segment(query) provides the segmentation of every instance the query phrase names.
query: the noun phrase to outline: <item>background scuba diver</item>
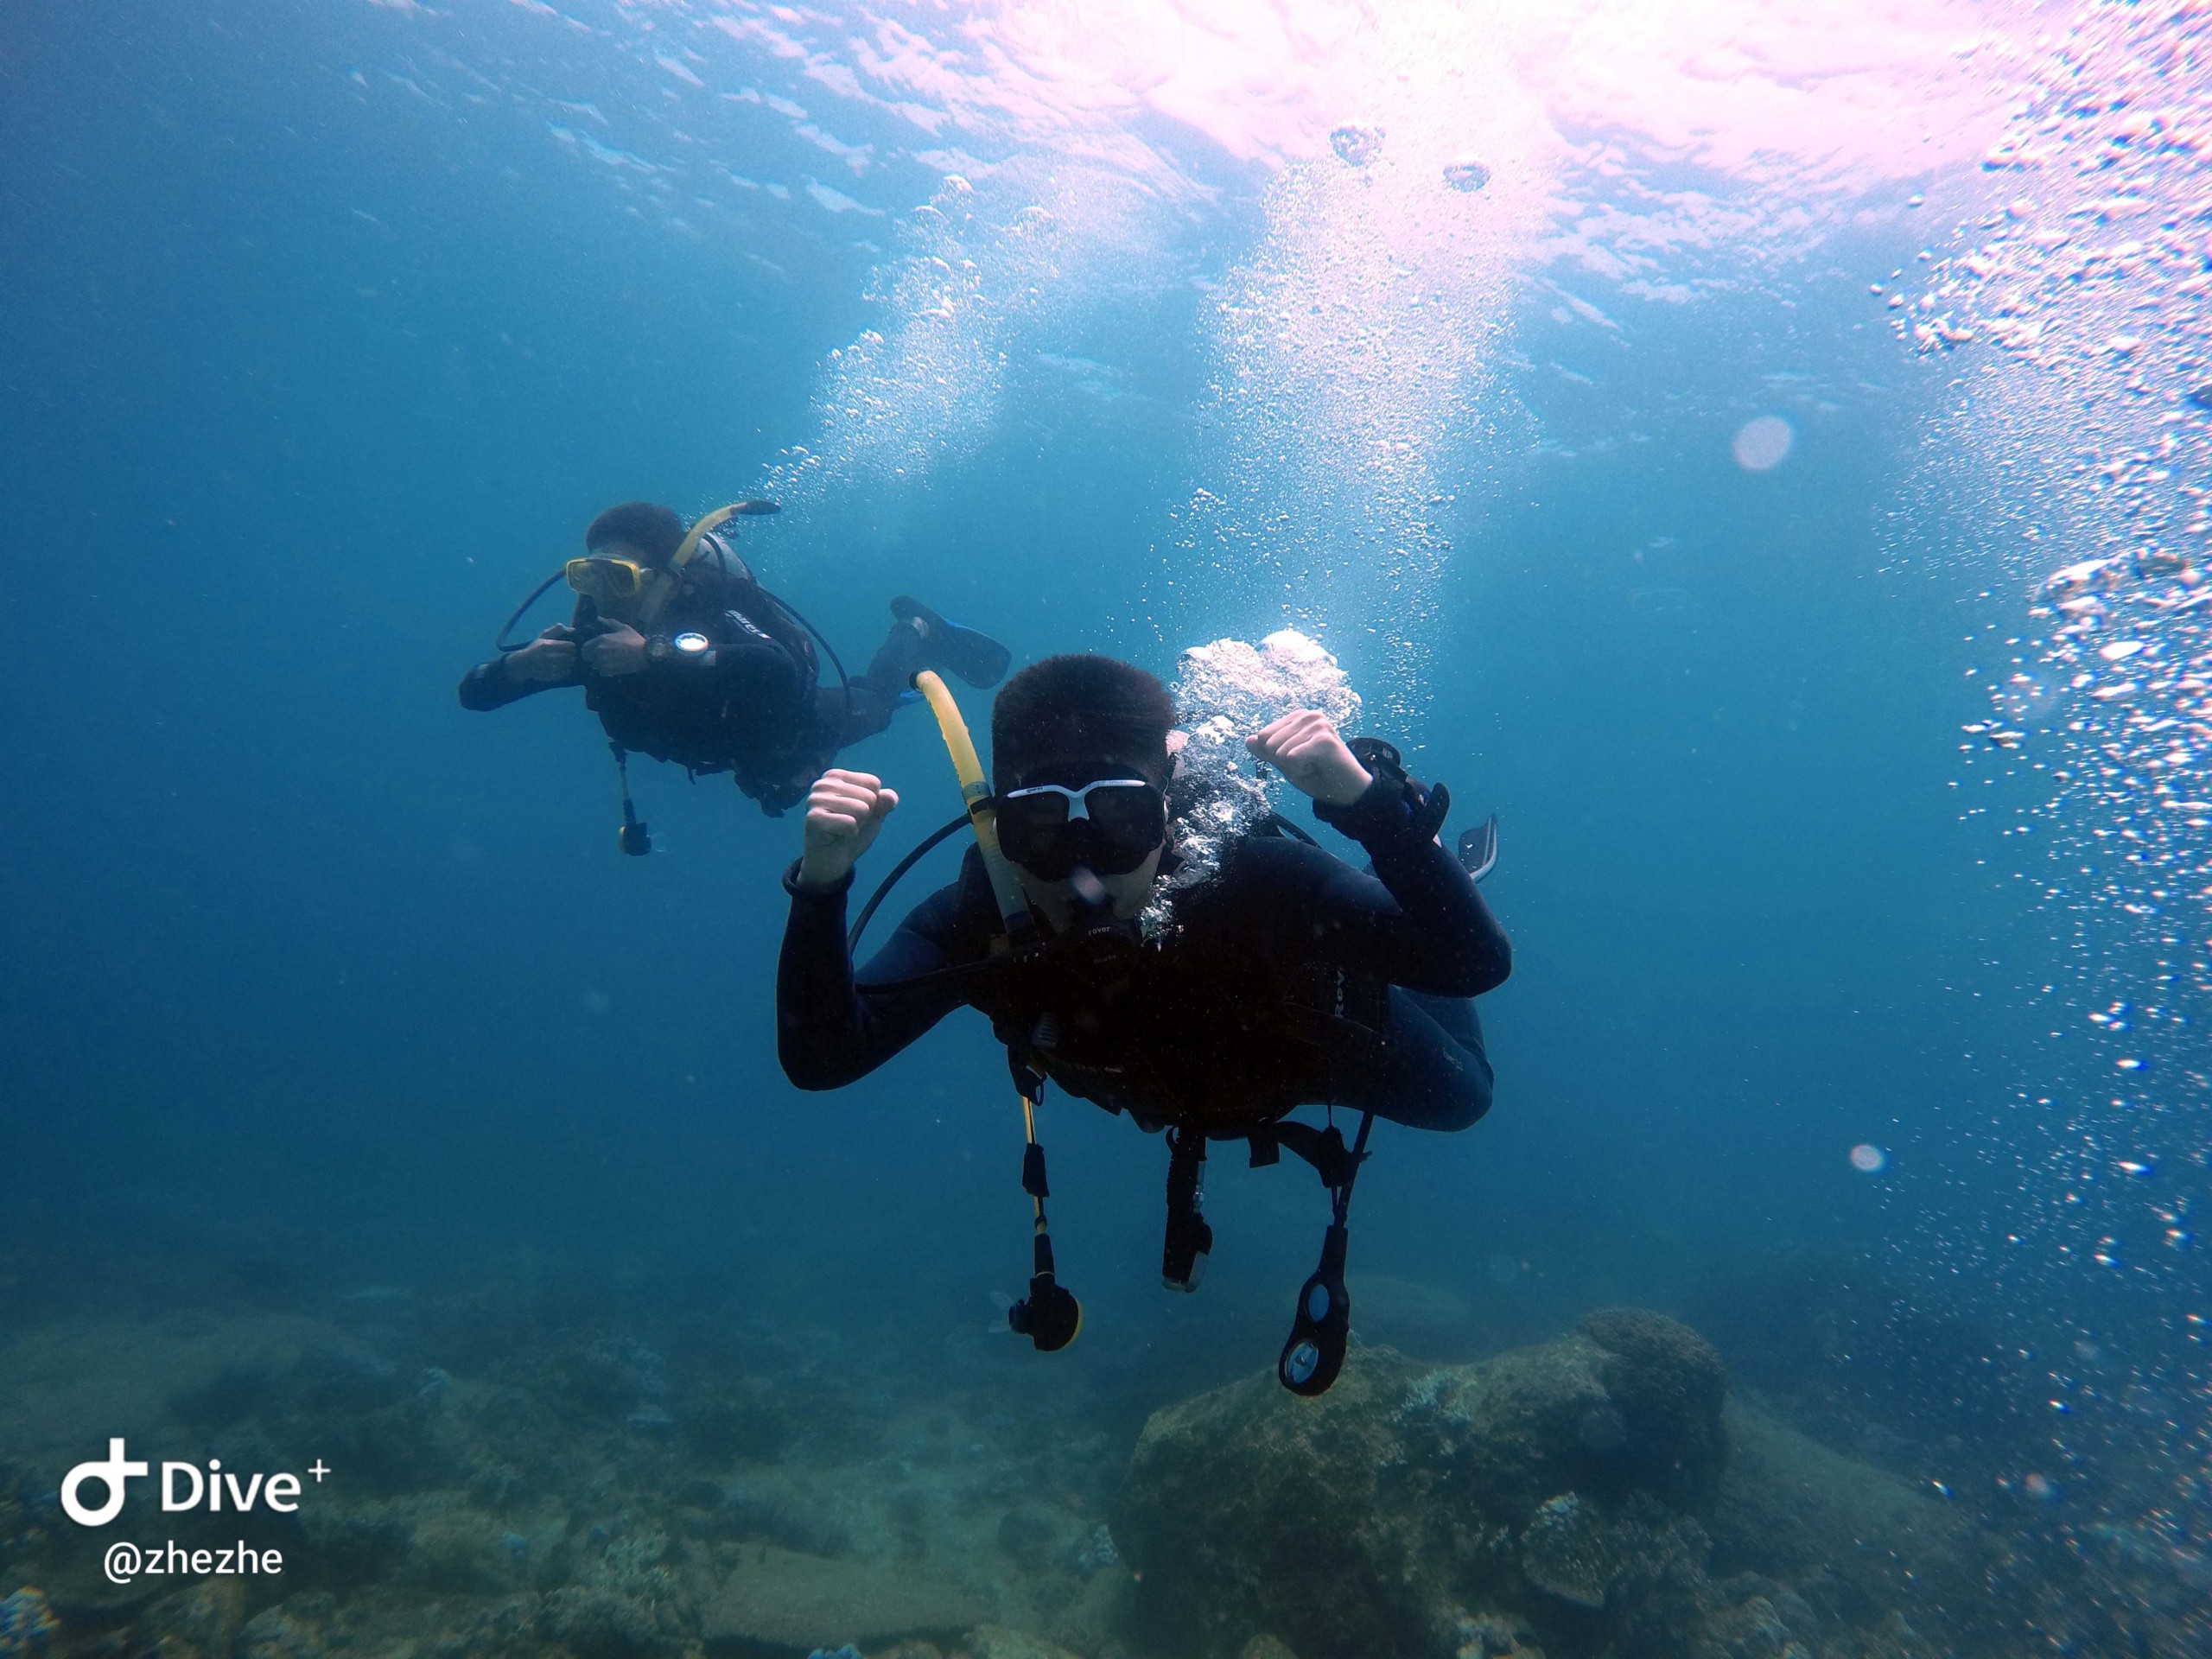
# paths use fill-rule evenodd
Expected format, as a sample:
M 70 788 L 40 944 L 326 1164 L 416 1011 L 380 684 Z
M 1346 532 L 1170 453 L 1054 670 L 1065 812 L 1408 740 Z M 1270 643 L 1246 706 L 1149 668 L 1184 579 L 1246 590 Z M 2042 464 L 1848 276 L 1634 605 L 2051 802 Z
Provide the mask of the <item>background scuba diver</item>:
M 1179 863 L 1166 804 L 1173 709 L 1164 686 L 1141 670 L 1098 657 L 1057 657 L 1023 670 L 996 699 L 992 729 L 996 833 L 1047 944 L 1027 957 L 993 948 L 1000 920 L 980 853 L 971 849 L 957 880 L 918 905 L 856 976 L 843 925 L 854 863 L 874 840 L 898 797 L 872 775 L 832 769 L 810 794 L 802 855 L 785 877 L 791 904 L 778 975 L 779 1052 L 788 1077 L 804 1090 L 836 1089 L 871 1071 L 963 1003 L 988 1014 L 1030 1100 L 1025 1073 L 1166 1133 L 1171 1153 L 1163 1281 L 1193 1288 L 1211 1239 L 1198 1205 L 1205 1140 L 1248 1139 L 1255 1163 L 1272 1162 L 1284 1146 L 1313 1162 L 1337 1198 L 1334 1224 L 1279 1370 L 1287 1387 L 1317 1394 L 1336 1376 L 1349 1317 L 1342 1284 L 1345 1206 L 1366 1136 L 1348 1151 L 1336 1132 L 1281 1121 L 1299 1104 L 1338 1105 L 1426 1129 L 1464 1129 L 1488 1110 L 1493 1078 L 1467 999 L 1497 987 L 1510 973 L 1510 946 L 1460 863 L 1433 838 L 1445 797 L 1412 784 L 1376 744 L 1371 770 L 1319 713 L 1289 714 L 1247 739 L 1247 747 L 1314 801 L 1315 815 L 1359 842 L 1373 862 L 1369 874 L 1290 835 L 1256 833 L 1231 843 L 1215 876 L 1176 895 L 1172 924 L 1145 941 L 1132 921 Z
M 794 804 L 842 747 L 886 729 L 919 668 L 941 668 L 982 689 L 995 684 L 1009 664 L 1007 649 L 981 633 L 948 623 L 910 597 L 893 599 L 893 624 L 864 676 L 823 686 L 810 626 L 758 582 L 721 531 L 709 514 L 687 556 L 687 524 L 670 507 L 633 501 L 602 512 L 585 532 L 586 559 L 572 560 L 525 602 L 564 576 L 579 595 L 572 619 L 517 648 L 501 643 L 501 655 L 469 670 L 458 690 L 465 709 L 488 710 L 555 687 L 581 685 L 618 754 L 637 751 L 698 773 L 726 771 L 772 817 Z M 645 837 L 629 809 L 626 776 L 624 851 L 645 852 Z M 771 503 L 746 503 L 736 512 L 775 512 Z

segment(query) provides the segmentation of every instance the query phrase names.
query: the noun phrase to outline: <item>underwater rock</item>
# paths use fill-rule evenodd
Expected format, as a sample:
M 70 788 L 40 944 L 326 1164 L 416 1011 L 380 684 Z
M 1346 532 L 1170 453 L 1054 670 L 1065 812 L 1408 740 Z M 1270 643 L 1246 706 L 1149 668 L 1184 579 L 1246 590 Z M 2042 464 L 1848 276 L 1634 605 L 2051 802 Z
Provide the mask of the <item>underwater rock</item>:
M 1269 1633 L 1261 1633 L 1247 1642 L 1238 1656 L 1238 1659 L 1298 1659 L 1293 1650 L 1279 1638 Z
M 1156 1412 L 1141 1435 L 1111 1527 L 1136 1576 L 1131 1605 L 1139 1631 L 1177 1649 L 1231 1656 L 1262 1632 L 1289 1631 L 1303 1659 L 1390 1653 L 1410 1659 L 1488 1659 L 1513 1651 L 1695 1656 L 1695 1659 L 1782 1659 L 1821 1619 L 1867 1630 L 1903 1604 L 1923 1630 L 1963 1629 L 1967 1610 L 1929 1603 L 1920 1577 L 1973 1596 L 1961 1523 L 1938 1503 L 1843 1459 L 1816 1467 L 1797 1458 L 1797 1438 L 1726 1402 L 1727 1373 L 1712 1348 L 1684 1325 L 1638 1309 L 1593 1313 L 1572 1335 L 1467 1366 L 1420 1366 L 1391 1349 L 1361 1347 L 1332 1394 L 1310 1402 L 1287 1396 L 1264 1375 Z
M 1609 1308 L 1584 1316 L 1577 1328 L 1612 1357 L 1600 1370 L 1601 1382 L 1623 1417 L 1626 1437 L 1621 1451 L 1633 1463 L 1632 1483 L 1695 1513 L 1709 1510 L 1717 1492 L 1727 1451 L 1721 1412 L 1730 1385 L 1726 1370 L 1717 1351 L 1701 1336 L 1681 1323 L 1641 1309 Z
M 1535 1587 L 1587 1608 L 1604 1606 L 1618 1566 L 1595 1504 L 1574 1493 L 1567 1493 L 1542 1503 L 1521 1538 L 1520 1558 L 1523 1572 Z
M 1398 1470 L 1418 1491 L 1451 1485 L 1476 1502 L 1492 1521 L 1517 1529 L 1529 1524 L 1540 1506 L 1568 1491 L 1616 1502 L 1639 1490 L 1691 1510 L 1708 1501 L 1726 1455 L 1720 1414 L 1726 1376 L 1716 1355 L 1688 1328 L 1654 1314 L 1617 1310 L 1593 1316 L 1575 1336 L 1504 1354 L 1481 1364 L 1432 1370 L 1411 1385 L 1396 1411 Z
M 478 1510 L 442 1498 L 431 1498 L 410 1506 L 414 1512 L 406 1553 L 397 1566 L 395 1581 L 437 1594 L 496 1595 L 519 1587 L 527 1578 L 531 1548 L 526 1537 L 501 1528 Z
M 1455 1643 L 1454 1659 L 1546 1659 L 1532 1627 L 1523 1618 L 1488 1610 L 1481 1612 L 1461 1612 L 1455 1620 L 1451 1634 Z
M 703 1608 L 700 1633 L 709 1647 L 780 1646 L 804 1651 L 817 1646 L 854 1642 L 867 1644 L 900 1638 L 951 1637 L 977 1624 L 987 1610 L 963 1587 L 885 1565 L 804 1554 L 768 1545 L 743 1546 L 736 1566 Z
M 1770 1417 L 1732 1401 L 1725 1416 L 1732 1456 L 1711 1524 L 1717 1566 L 1789 1582 L 1826 1618 L 1848 1623 L 1872 1622 L 1870 1611 L 1911 1605 L 1914 1622 L 1934 1630 L 1975 1628 L 1990 1615 L 1985 1578 L 1998 1553 L 1995 1543 L 1951 1509 L 1892 1475 L 1845 1458 Z
M 581 1659 L 638 1659 L 641 1656 L 675 1652 L 685 1645 L 685 1624 L 680 1607 L 668 1601 L 625 1594 L 605 1586 L 572 1585 L 548 1594 L 541 1603 L 536 1623 L 538 1635 L 570 1648 Z
M 1104 1569 L 1118 1565 L 1120 1559 L 1118 1548 L 1112 1538 L 1109 1528 L 1103 1523 L 1096 1527 L 1077 1554 L 1075 1567 L 1086 1579 Z
M 1619 1506 L 1609 1506 L 1572 1492 L 1545 1503 L 1521 1535 L 1519 1565 L 1534 1589 L 1592 1611 L 1609 1608 L 1647 1643 L 1663 1649 L 1669 1634 L 1696 1627 L 1711 1548 L 1709 1537 L 1694 1519 L 1671 1511 L 1647 1494 L 1637 1492 Z
M 1233 1654 L 1255 1633 L 1294 1630 L 1304 1659 L 1317 1654 L 1433 1651 L 1408 1571 L 1417 1572 L 1417 1508 L 1400 1502 L 1383 1469 L 1403 1458 L 1398 1414 L 1421 1372 L 1393 1351 L 1361 1347 L 1330 1393 L 1307 1402 L 1284 1394 L 1270 1371 L 1154 1413 L 1141 1435 L 1110 1526 L 1125 1560 L 1141 1573 L 1133 1608 L 1142 1628 L 1166 1646 L 1179 1642 L 1210 1654 Z
M 150 1659 L 229 1659 L 245 1619 L 245 1580 L 234 1575 L 212 1578 L 190 1588 L 158 1599 L 147 1611 L 142 1624 L 151 1640 L 147 1649 Z
M 678 1561 L 665 1534 L 649 1529 L 632 1529 L 618 1524 L 613 1530 L 595 1527 L 588 1536 L 598 1554 L 588 1558 L 574 1581 L 544 1596 L 533 1622 L 538 1635 L 571 1648 L 580 1659 L 633 1659 L 693 1647 L 698 1625 L 698 1599 L 671 1565 Z
M 378 1500 L 346 1508 L 329 1503 L 302 1509 L 296 1518 L 302 1542 L 296 1559 L 311 1567 L 315 1582 L 335 1588 L 363 1586 L 378 1580 L 406 1558 L 412 1545 L 413 1528 L 404 1507 Z M 293 1552 L 287 1551 L 288 1567 L 296 1558 Z
M 348 1654 L 415 1655 L 416 1659 L 487 1659 L 495 1655 L 518 1655 L 542 1650 L 544 1634 L 537 1598 L 523 1594 L 501 1599 L 426 1597 L 413 1591 L 376 1589 L 342 1601 L 320 1592 L 294 1596 L 258 1613 L 238 1632 L 235 1659 L 329 1659 Z
M 240 1629 L 238 1643 L 238 1659 L 321 1659 L 327 1642 L 323 1624 L 331 1605 L 326 1596 L 301 1597 L 262 1611 Z
M 972 1659 L 1079 1659 L 1079 1656 L 1033 1634 L 984 1624 L 970 1631 L 962 1644 Z
M 1444 181 L 1452 188 L 1465 193 L 1471 193 L 1481 190 L 1491 181 L 1492 171 L 1485 163 L 1470 159 L 1464 159 L 1447 164 L 1443 169 Z

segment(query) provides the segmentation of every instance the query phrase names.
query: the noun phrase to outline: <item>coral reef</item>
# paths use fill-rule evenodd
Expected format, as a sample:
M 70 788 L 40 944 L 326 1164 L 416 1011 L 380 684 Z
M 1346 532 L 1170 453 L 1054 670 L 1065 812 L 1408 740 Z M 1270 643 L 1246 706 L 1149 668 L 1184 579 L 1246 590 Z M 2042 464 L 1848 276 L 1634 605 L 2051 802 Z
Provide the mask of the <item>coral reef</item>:
M 1888 1625 L 1898 1618 L 1941 1642 L 1975 1628 L 1986 1543 L 1946 1508 L 1727 1402 L 1727 1374 L 1710 1346 L 1685 1325 L 1641 1310 L 1604 1310 L 1568 1337 L 1470 1365 L 1431 1370 L 1386 1349 L 1363 1349 L 1330 1396 L 1300 1402 L 1257 1377 L 1156 1414 L 1139 1442 L 1113 1527 L 1140 1570 L 1140 1628 L 1162 1651 L 1233 1656 L 1291 1631 L 1300 1659 L 1388 1652 L 1450 1659 L 1542 1649 L 1552 1655 L 1684 1656 L 1684 1659 L 1852 1659 L 1919 1650 Z
M 1449 1290 L 1381 1279 L 1363 1283 L 1364 1332 L 1403 1337 L 1429 1357 L 1363 1344 L 1329 1396 L 1299 1402 L 1261 1376 L 1152 1410 L 1140 1433 L 1127 1369 L 1040 1370 L 966 1321 L 935 1338 L 765 1314 L 756 1300 L 728 1318 L 526 1297 L 494 1286 L 442 1298 L 378 1289 L 324 1317 L 208 1314 L 26 1331 L 0 1351 L 1 1659 L 2009 1659 L 2046 1638 L 2089 1659 L 2171 1659 L 2198 1651 L 2211 1570 L 2187 1539 L 2102 1522 L 1999 1537 L 1920 1486 L 1820 1445 L 1738 1396 L 1714 1350 L 1686 1325 L 1637 1309 L 1592 1313 L 1566 1337 L 1483 1358 L 1476 1314 Z M 301 1466 L 320 1451 L 335 1473 L 293 1515 L 162 1515 L 177 1542 L 281 1548 L 282 1576 L 108 1583 L 92 1541 L 58 1511 L 57 1479 L 84 1450 L 84 1378 L 99 1378 L 98 1412 L 164 1458 L 218 1457 L 237 1469 Z
M 702 1633 L 710 1644 L 804 1647 L 832 1637 L 871 1645 L 902 1637 L 955 1637 L 981 1622 L 987 1612 L 979 1597 L 957 1585 L 926 1578 L 893 1566 L 821 1558 L 760 1544 L 739 1551 L 731 1569 L 703 1610 Z
M 880 1363 L 852 1330 L 753 1319 L 703 1325 L 690 1306 L 674 1319 L 529 1302 L 492 1286 L 441 1298 L 389 1289 L 346 1296 L 327 1318 L 178 1315 L 155 1324 L 59 1326 L 0 1350 L 0 1417 L 10 1458 L 0 1465 L 0 1571 L 28 1587 L 0 1604 L 0 1659 L 76 1659 L 92 1641 L 106 1659 L 326 1659 L 352 1652 L 442 1659 L 670 1659 L 855 1651 L 913 1659 L 1102 1654 L 1126 1574 L 1101 1517 L 1121 1452 L 1059 1398 L 1008 1413 L 1004 1351 L 975 1334 L 920 1390 L 899 1373 L 915 1361 L 903 1332 L 880 1338 Z M 334 1472 L 293 1514 L 162 1515 L 161 1522 L 185 1548 L 242 1541 L 283 1553 L 280 1577 L 108 1583 L 96 1542 L 59 1515 L 54 1487 L 82 1446 L 84 1410 L 54 1379 L 113 1374 L 113 1419 L 162 1458 L 218 1458 L 232 1469 L 297 1467 L 319 1455 Z

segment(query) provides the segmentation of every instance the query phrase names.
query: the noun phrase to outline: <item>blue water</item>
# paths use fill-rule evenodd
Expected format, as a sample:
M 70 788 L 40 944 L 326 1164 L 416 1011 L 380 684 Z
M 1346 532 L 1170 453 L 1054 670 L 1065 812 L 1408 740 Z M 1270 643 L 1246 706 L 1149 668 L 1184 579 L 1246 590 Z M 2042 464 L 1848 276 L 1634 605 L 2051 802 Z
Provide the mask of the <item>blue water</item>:
M 450 1290 L 526 1270 L 683 1305 L 702 1281 L 857 1332 L 976 1328 L 1026 1268 L 1016 1116 L 988 1030 L 963 1016 L 844 1094 L 801 1096 L 776 1068 L 770 1001 L 796 821 L 766 819 L 722 780 L 632 766 L 660 852 L 621 859 L 603 739 L 567 697 L 467 715 L 452 690 L 505 613 L 613 500 L 785 499 L 741 550 L 857 667 L 902 590 L 1036 657 L 1098 649 L 1172 677 L 1182 646 L 1300 626 L 1338 652 L 1382 731 L 1503 835 L 1486 894 L 1516 942 L 1514 977 L 1481 1007 L 1499 1081 L 1491 1118 L 1448 1140 L 1383 1127 L 1356 1210 L 1356 1265 L 1464 1294 L 1499 1342 L 1539 1338 L 1591 1306 L 1631 1301 L 1691 1317 L 1768 1390 L 1825 1389 L 1921 1446 L 1982 1433 L 1956 1460 L 1981 1480 L 2045 1471 L 2078 1507 L 2056 1518 L 1975 1491 L 2008 1525 L 2206 1524 L 2186 1502 L 2205 1395 L 2186 1211 L 2203 1196 L 2202 979 L 2125 918 L 2151 884 L 2198 935 L 2179 877 L 2055 899 L 1999 826 L 2032 792 L 1960 745 L 2044 576 L 2126 528 L 2027 550 L 1990 504 L 1993 444 L 2063 493 L 2087 429 L 2027 423 L 1969 442 L 1976 373 L 1897 337 L 1869 283 L 1908 294 L 2007 186 L 1965 160 L 1852 178 L 1793 218 L 1780 181 L 1556 119 L 1561 143 L 1624 145 L 1630 184 L 1587 158 L 1509 206 L 1526 226 L 1431 252 L 1451 303 L 1409 313 L 1389 287 L 1309 256 L 1371 233 L 1282 181 L 1336 161 L 1236 143 L 1156 105 L 1054 124 L 957 96 L 933 137 L 832 73 L 869 29 L 817 17 L 808 55 L 774 49 L 777 13 L 745 7 L 280 4 L 16 9 L 0 27 L 0 495 L 11 533 L 0 1023 L 10 1177 L 0 1229 L 9 1324 L 231 1299 L 316 1307 L 365 1285 Z M 1324 1216 L 1306 1173 L 1216 1167 L 1208 1208 L 1224 1243 L 1199 1303 L 1154 1291 L 1160 1149 L 1121 1121 L 1058 1100 L 1047 1109 L 1060 1258 L 1140 1405 L 1263 1368 Z M 917 711 L 850 754 L 906 798 L 874 868 L 957 808 L 938 737 Z M 2123 1000 L 2173 1014 L 2148 1081 L 2118 1072 L 2083 1016 Z M 1014 13 L 910 19 L 981 82 L 993 32 L 1030 39 Z M 1604 215 L 1666 201 L 1696 237 L 1619 237 L 1617 264 L 1584 257 Z M 1283 291 L 1326 302 L 1339 345 L 1255 346 Z M 915 298 L 952 244 L 976 259 L 946 321 Z M 1755 472 L 1730 447 L 1754 416 L 1789 422 L 1788 458 Z M 2120 828 L 2143 783 L 2067 811 L 2063 835 Z M 976 183 L 970 222 L 919 213 L 956 171 Z M 2178 328 L 2202 312 L 2148 273 L 2140 289 Z M 2063 711 L 2019 764 L 2068 764 Z M 1023 203 L 1050 204 L 1049 248 L 1019 239 Z M 2201 867 L 2200 831 L 2161 854 Z

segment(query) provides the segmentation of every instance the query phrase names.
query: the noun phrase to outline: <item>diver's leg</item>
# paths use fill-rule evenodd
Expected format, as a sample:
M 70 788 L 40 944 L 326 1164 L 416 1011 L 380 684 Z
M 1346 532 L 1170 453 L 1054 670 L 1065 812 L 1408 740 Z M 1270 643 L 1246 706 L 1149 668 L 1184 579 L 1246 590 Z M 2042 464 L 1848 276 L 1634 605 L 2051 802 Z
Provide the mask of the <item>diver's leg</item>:
M 886 730 L 917 671 L 926 665 L 922 631 L 904 620 L 893 623 L 863 675 L 851 680 L 848 688 L 829 685 L 817 689 L 817 730 L 830 736 L 834 750 Z
M 1382 1118 L 1410 1127 L 1453 1132 L 1471 1126 L 1489 1110 L 1494 1078 L 1471 999 L 1432 996 L 1393 987 L 1390 993 L 1390 1032 L 1375 1063 L 1361 1071 L 1350 1096 L 1335 1103 L 1374 1111 Z

